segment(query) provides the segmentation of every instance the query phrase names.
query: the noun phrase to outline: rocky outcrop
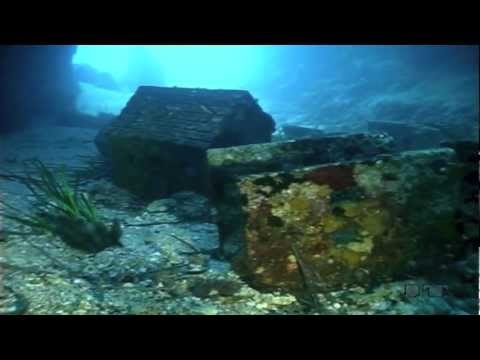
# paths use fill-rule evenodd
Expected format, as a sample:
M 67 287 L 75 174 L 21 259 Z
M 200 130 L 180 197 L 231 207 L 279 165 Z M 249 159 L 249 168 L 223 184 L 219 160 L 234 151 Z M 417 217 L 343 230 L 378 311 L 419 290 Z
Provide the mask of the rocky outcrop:
M 396 149 L 401 151 L 404 150 L 415 150 L 433 148 L 438 147 L 442 141 L 446 140 L 445 134 L 443 133 L 437 128 L 424 125 L 418 125 L 401 122 L 383 121 L 368 121 L 368 130 L 372 133 L 385 133 L 394 138 Z
M 286 139 L 292 139 L 313 138 L 317 138 L 322 137 L 326 135 L 324 131 L 317 129 L 309 128 L 300 126 L 292 125 L 284 125 L 282 127 L 283 133 Z
M 106 72 L 102 72 L 97 70 L 91 66 L 87 64 L 74 64 L 74 74 L 76 81 L 91 84 L 97 87 L 110 90 L 120 90 L 120 87 L 111 74 Z
M 458 254 L 463 246 L 458 240 L 455 215 L 461 201 L 461 180 L 453 149 L 440 149 L 379 155 L 371 159 L 321 165 L 289 171 L 249 175 L 238 178 L 223 195 L 230 207 L 236 206 L 242 210 L 227 220 L 232 222 L 227 235 L 242 245 L 237 249 L 236 268 L 257 287 L 263 289 L 279 288 L 294 291 L 317 291 L 333 290 L 351 286 L 368 286 L 409 276 L 432 275 L 432 270 L 447 266 Z M 221 217 L 225 211 L 219 210 Z
M 9 46 L 0 46 L 0 132 L 19 129 L 34 121 L 41 119 L 54 119 L 64 114 L 75 111 L 76 83 L 73 75 L 72 58 L 76 50 L 76 46 L 64 45 L 55 46 L 51 45 L 11 45 Z
M 116 120 L 100 131 L 95 141 L 100 152 L 112 160 L 113 168 L 113 179 L 116 184 L 127 189 L 133 193 L 146 198 L 157 198 L 177 192 L 190 190 L 205 194 L 209 194 L 210 188 L 206 152 L 210 148 L 269 142 L 274 129 L 274 120 L 265 113 L 247 91 L 173 88 L 142 86 L 137 91 Z

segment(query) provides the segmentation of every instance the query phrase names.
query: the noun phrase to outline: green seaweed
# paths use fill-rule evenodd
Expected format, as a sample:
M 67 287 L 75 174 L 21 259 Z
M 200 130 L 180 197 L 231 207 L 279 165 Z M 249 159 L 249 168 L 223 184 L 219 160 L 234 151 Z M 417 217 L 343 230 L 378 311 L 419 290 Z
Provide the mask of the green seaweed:
M 24 178 L 23 183 L 30 191 L 34 198 L 34 204 L 40 209 L 32 214 L 28 214 L 9 204 L 2 202 L 6 209 L 3 216 L 28 227 L 34 232 L 47 232 L 55 235 L 72 247 L 89 252 L 98 252 L 108 247 L 120 245 L 121 227 L 117 220 L 109 227 L 100 220 L 94 204 L 87 194 L 77 192 L 67 181 L 64 171 L 55 174 L 38 159 L 31 162 L 38 175 L 38 179 L 28 176 Z

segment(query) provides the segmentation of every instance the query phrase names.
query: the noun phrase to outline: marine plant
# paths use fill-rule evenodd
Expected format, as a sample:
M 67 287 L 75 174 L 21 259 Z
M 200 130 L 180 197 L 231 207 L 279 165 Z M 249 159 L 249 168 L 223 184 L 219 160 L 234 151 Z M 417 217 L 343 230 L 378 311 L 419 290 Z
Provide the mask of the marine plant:
M 36 171 L 38 177 L 27 176 L 22 179 L 22 183 L 28 188 L 34 199 L 33 206 L 38 210 L 28 214 L 2 200 L 6 210 L 3 216 L 20 224 L 28 226 L 33 232 L 46 232 L 57 236 L 66 243 L 75 248 L 89 252 L 98 252 L 108 247 L 120 245 L 121 229 L 119 222 L 115 220 L 111 226 L 107 226 L 98 215 L 94 203 L 86 193 L 79 192 L 67 181 L 64 170 L 55 174 L 39 160 L 33 160 L 32 165 Z

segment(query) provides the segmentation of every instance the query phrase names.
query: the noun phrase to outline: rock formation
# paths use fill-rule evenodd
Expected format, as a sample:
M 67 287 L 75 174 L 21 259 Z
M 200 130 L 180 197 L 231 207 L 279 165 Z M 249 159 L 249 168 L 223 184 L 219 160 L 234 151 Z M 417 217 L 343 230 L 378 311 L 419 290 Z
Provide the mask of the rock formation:
M 56 46 L 46 45 L 9 45 L 0 47 L 0 81 L 2 87 L 0 93 L 0 132 L 19 129 L 34 121 L 43 121 L 62 117 L 66 113 L 75 112 L 76 83 L 74 79 L 71 61 L 77 46 L 63 45 Z

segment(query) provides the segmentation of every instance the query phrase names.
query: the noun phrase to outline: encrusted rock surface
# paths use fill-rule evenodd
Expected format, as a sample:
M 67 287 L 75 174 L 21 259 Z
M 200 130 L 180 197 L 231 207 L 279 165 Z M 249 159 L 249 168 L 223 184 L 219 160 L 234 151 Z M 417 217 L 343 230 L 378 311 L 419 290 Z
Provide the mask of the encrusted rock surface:
M 238 206 L 243 206 L 243 216 L 237 216 L 236 227 L 230 228 L 237 241 L 243 241 L 244 248 L 237 260 L 237 269 L 246 275 L 259 288 L 280 288 L 298 291 L 313 287 L 322 291 L 358 285 L 372 285 L 408 276 L 431 272 L 453 260 L 462 247 L 456 227 L 455 213 L 461 202 L 459 167 L 454 161 L 454 152 L 449 148 L 378 156 L 372 160 L 320 165 L 287 172 L 251 175 L 238 179 L 235 188 L 230 189 L 230 205 L 238 201 Z

